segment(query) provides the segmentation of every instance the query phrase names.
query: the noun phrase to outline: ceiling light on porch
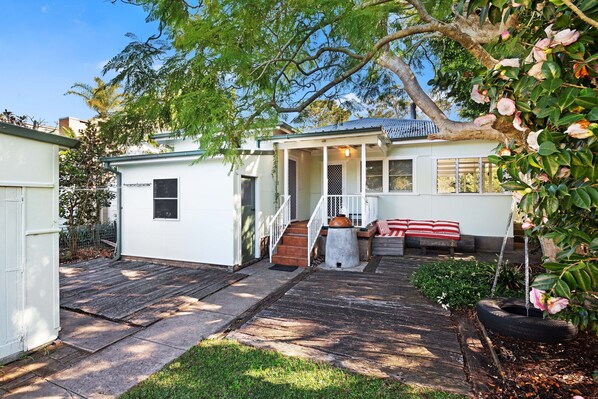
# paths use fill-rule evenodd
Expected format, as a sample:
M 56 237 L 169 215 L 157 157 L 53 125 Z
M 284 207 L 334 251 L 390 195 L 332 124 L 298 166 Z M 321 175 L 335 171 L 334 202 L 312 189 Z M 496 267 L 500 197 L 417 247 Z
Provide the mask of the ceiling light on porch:
M 346 147 L 345 150 L 345 157 L 349 157 L 351 155 L 350 148 L 351 147 Z

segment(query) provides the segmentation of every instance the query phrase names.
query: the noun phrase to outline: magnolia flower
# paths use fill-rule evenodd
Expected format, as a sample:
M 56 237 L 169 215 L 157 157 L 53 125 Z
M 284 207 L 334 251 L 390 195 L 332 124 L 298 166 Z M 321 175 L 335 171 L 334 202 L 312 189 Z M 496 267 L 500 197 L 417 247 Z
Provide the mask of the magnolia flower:
M 544 311 L 547 309 L 546 306 L 544 296 L 545 298 L 545 291 L 534 288 L 532 288 L 529 295 L 530 302 L 534 305 L 534 307 L 540 310 Z
M 498 155 L 502 157 L 505 156 L 509 156 L 513 153 L 511 153 L 510 149 L 505 147 L 506 148 L 502 148 L 498 153 Z
M 473 122 L 476 126 L 482 126 L 492 124 L 497 118 L 495 114 L 490 113 L 480 117 L 476 118 Z
M 487 103 L 491 100 L 490 99 L 487 95 L 488 91 L 486 89 L 482 92 L 479 91 L 479 84 L 474 84 L 471 93 L 471 97 L 474 102 L 482 104 Z
M 526 141 L 527 141 L 528 147 L 532 150 L 536 152 L 539 150 L 538 137 L 540 133 L 541 133 L 543 129 L 542 129 L 535 132 L 531 132 L 529 133 Z
M 530 69 L 527 73 L 528 75 L 533 77 L 539 81 L 541 81 L 545 79 L 545 78 L 542 73 L 542 69 L 543 61 L 535 64 Z
M 513 123 L 514 128 L 518 130 L 523 132 L 527 130 L 527 128 L 523 122 L 520 116 L 521 112 L 519 111 L 517 111 L 514 118 Z
M 534 226 L 535 228 L 535 224 L 533 224 L 529 219 L 522 223 L 521 228 L 524 230 L 528 230 L 533 228 Z
M 560 31 L 555 34 L 552 42 L 551 47 L 555 47 L 560 44 L 567 46 L 577 41 L 580 35 L 576 30 L 566 29 L 561 31 Z
M 508 59 L 504 59 L 500 61 L 495 65 L 494 69 L 498 69 L 500 67 L 508 67 L 519 68 L 520 66 L 520 62 L 518 58 L 512 58 Z
M 510 30 L 506 30 L 501 33 L 501 40 L 506 41 L 504 40 L 508 40 L 511 36 L 511 35 L 509 31 Z
M 549 48 L 551 44 L 551 40 L 547 38 L 539 40 L 534 46 L 533 49 L 533 53 L 534 59 L 538 62 L 547 60 L 546 51 Z
M 565 132 L 570 136 L 574 138 L 580 139 L 584 139 L 589 137 L 593 135 L 592 131 L 588 129 L 590 122 L 586 120 L 582 120 L 569 126 L 569 127 Z
M 561 167 L 559 171 L 556 176 L 558 178 L 566 178 L 570 176 L 570 168 L 566 167 Z
M 498 112 L 502 115 L 509 116 L 514 114 L 516 110 L 515 102 L 509 98 L 502 98 L 498 101 L 497 106 L 497 108 Z
M 547 304 L 547 309 L 549 314 L 555 314 L 559 312 L 567 307 L 569 302 L 568 299 L 564 298 L 556 297 L 558 298 L 552 298 L 548 299 Z
M 541 173 L 541 174 L 537 176 L 537 179 L 543 182 L 549 182 L 550 180 L 549 176 L 545 173 Z

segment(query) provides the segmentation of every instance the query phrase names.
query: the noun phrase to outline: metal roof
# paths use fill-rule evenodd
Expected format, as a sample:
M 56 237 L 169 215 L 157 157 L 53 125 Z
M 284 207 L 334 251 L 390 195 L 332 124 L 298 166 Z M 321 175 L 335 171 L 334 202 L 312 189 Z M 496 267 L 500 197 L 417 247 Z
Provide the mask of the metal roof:
M 79 140 L 62 136 L 55 134 L 47 133 L 31 129 L 2 122 L 0 122 L 0 133 L 47 143 L 59 145 L 60 147 L 69 148 L 76 148 L 79 144 Z
M 426 138 L 428 135 L 438 133 L 438 127 L 431 121 L 427 120 L 407 119 L 385 118 L 363 118 L 342 123 L 315 128 L 307 129 L 302 133 L 315 135 L 319 134 L 340 133 L 362 132 L 367 129 L 385 131 L 390 139 L 394 141 L 399 140 Z

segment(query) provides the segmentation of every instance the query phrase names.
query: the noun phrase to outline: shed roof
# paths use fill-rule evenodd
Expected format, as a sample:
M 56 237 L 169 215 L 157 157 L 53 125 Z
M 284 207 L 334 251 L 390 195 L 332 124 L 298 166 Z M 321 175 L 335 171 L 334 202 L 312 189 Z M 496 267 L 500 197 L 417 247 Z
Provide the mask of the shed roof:
M 66 137 L 55 134 L 46 133 L 28 128 L 0 122 L 0 133 L 19 137 L 42 142 L 59 145 L 59 146 L 69 148 L 76 148 L 79 144 L 79 140 Z
M 411 139 L 424 138 L 439 131 L 437 127 L 433 122 L 428 120 L 408 119 L 386 118 L 364 118 L 316 128 L 307 129 L 302 133 L 314 135 L 321 134 L 361 132 L 368 129 L 375 130 L 384 130 L 387 134 L 389 139 L 393 141 Z

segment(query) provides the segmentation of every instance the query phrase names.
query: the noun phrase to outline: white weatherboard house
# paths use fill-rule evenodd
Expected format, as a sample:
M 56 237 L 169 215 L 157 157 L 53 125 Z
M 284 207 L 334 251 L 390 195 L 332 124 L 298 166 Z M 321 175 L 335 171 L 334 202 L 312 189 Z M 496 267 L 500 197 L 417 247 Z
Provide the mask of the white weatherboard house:
M 58 195 L 59 149 L 75 147 L 79 141 L 60 136 L 41 132 L 0 122 L 0 364 L 21 352 L 38 347 L 55 339 L 60 328 L 59 311 L 59 262 Z
M 233 171 L 218 158 L 202 160 L 194 163 L 202 152 L 193 141 L 170 134 L 157 134 L 155 140 L 174 148 L 168 153 L 105 158 L 105 163 L 122 175 L 122 255 L 127 256 L 237 266 L 260 256 L 264 243 L 269 241 L 274 263 L 305 266 L 311 263 L 312 252 L 322 229 L 337 212 L 347 214 L 356 226 L 364 227 L 377 220 L 399 218 L 459 221 L 461 234 L 475 236 L 479 249 L 498 247 L 503 235 L 511 203 L 510 195 L 502 192 L 496 179 L 494 167 L 486 159 L 497 143 L 486 141 L 430 141 L 427 136 L 438 131 L 432 121 L 367 118 L 300 132 L 285 124 L 278 126 L 269 136 L 247 140 L 241 150 L 243 165 Z M 301 221 L 305 234 L 285 238 L 285 252 L 279 251 L 283 237 L 291 221 Z

